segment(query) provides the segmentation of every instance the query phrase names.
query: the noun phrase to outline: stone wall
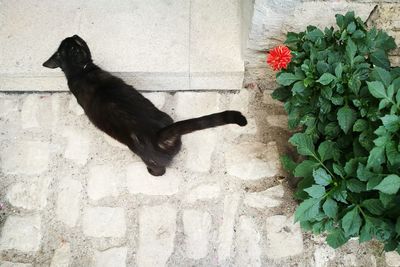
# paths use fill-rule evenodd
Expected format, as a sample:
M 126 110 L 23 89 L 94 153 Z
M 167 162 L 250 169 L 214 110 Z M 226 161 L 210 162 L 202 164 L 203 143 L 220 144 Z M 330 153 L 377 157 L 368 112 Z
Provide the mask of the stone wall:
M 275 77 L 275 72 L 266 65 L 266 55 L 268 50 L 284 42 L 286 33 L 289 31 L 297 32 L 304 31 L 307 25 L 315 25 L 321 28 L 335 24 L 335 14 L 350 11 L 355 11 L 356 15 L 361 17 L 370 26 L 374 26 L 385 30 L 395 38 L 399 46 L 400 42 L 400 20 L 397 15 L 400 14 L 400 1 L 366 1 L 362 0 L 352 1 L 348 1 L 338 0 L 334 1 L 282 0 L 241 0 L 247 4 L 252 3 L 253 11 L 244 13 L 252 16 L 249 22 L 247 39 L 244 50 L 245 66 L 246 69 L 244 87 L 258 87 L 262 89 L 272 90 L 276 88 Z M 394 65 L 400 65 L 400 52 L 397 50 L 391 53 L 391 60 Z

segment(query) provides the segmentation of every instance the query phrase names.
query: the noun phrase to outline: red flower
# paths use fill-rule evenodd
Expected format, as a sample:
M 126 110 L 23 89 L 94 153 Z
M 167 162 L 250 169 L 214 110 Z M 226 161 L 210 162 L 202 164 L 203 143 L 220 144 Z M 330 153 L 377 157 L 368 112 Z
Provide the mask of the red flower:
M 276 47 L 271 50 L 270 51 L 267 58 L 267 62 L 275 71 L 277 70 L 281 70 L 282 68 L 286 69 L 291 60 L 291 52 L 289 48 L 285 46 L 281 45 Z

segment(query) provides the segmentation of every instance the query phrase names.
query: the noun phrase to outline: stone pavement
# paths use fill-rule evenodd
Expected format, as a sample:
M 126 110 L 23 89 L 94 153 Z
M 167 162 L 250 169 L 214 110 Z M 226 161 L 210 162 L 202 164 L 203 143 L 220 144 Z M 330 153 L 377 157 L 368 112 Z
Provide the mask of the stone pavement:
M 246 114 L 249 124 L 245 127 L 229 126 L 197 132 L 183 138 L 183 149 L 165 175 L 161 177 L 150 176 L 141 161 L 127 149 L 92 126 L 70 93 L 0 94 L 0 266 L 114 266 L 375 266 L 399 266 L 399 256 L 392 253 L 385 256 L 377 243 L 359 244 L 355 239 L 339 250 L 330 249 L 321 238 L 301 232 L 298 224 L 293 224 L 293 214 L 296 204 L 292 197 L 292 182 L 281 168 L 278 156 L 290 151 L 286 141 L 290 134 L 286 129 L 286 117 L 281 104 L 272 100 L 269 94 L 243 89 L 240 93 L 222 92 L 207 92 L 145 93 L 156 105 L 178 120 L 226 109 L 237 109 Z

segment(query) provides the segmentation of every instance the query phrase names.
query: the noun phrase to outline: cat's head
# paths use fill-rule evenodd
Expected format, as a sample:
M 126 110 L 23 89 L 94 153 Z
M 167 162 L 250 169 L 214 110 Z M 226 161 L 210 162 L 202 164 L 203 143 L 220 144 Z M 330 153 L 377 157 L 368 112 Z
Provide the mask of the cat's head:
M 46 61 L 43 64 L 44 67 L 53 68 L 59 67 L 64 70 L 70 68 L 84 68 L 88 63 L 92 62 L 91 54 L 89 48 L 86 43 L 82 38 L 75 34 L 74 36 L 66 38 L 62 41 L 59 47 L 55 53 Z

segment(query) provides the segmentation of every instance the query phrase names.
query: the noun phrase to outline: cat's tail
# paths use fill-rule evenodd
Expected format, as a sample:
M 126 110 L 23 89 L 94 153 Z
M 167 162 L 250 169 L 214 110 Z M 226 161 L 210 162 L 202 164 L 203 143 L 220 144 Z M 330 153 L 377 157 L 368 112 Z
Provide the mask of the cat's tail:
M 160 130 L 158 134 L 158 144 L 160 148 L 168 150 L 169 147 L 174 147 L 179 140 L 182 135 L 194 132 L 195 131 L 206 129 L 223 125 L 230 124 L 236 124 L 240 126 L 244 126 L 248 123 L 246 119 L 239 111 L 223 111 L 225 112 L 216 113 L 201 117 L 176 122 Z

